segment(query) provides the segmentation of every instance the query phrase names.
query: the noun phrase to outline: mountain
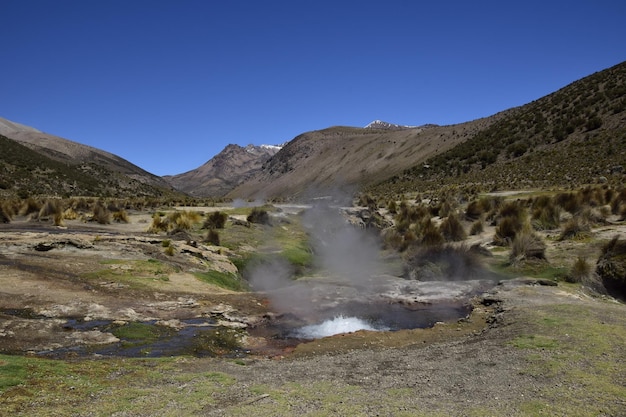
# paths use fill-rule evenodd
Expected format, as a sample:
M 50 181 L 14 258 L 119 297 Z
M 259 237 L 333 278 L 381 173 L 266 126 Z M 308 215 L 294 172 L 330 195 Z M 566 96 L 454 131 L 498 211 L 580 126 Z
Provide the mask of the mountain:
M 381 176 L 381 184 L 370 189 L 377 193 L 403 193 L 409 190 L 436 190 L 447 184 L 467 184 L 485 190 L 510 189 L 543 189 L 552 187 L 567 188 L 598 182 L 620 184 L 626 180 L 626 61 L 576 81 L 553 93 L 520 107 L 456 146 L 431 157 L 424 163 L 420 163 L 386 180 Z
M 280 150 L 281 146 L 264 145 L 258 146 L 252 145 L 242 146 L 230 144 L 217 155 L 198 168 L 178 175 L 162 177 L 173 187 L 190 195 L 198 197 L 222 197 L 234 188 L 251 177 L 262 167 L 263 163 Z
M 456 146 L 503 117 L 503 113 L 489 117 L 453 126 L 440 126 L 432 125 L 394 129 L 370 127 L 362 128 L 338 126 L 302 134 L 290 141 L 263 165 L 261 170 L 251 178 L 230 192 L 228 196 L 234 198 L 295 198 L 328 192 L 330 189 L 347 187 L 352 189 L 375 184 L 386 178 L 396 175 L 426 159 Z
M 0 117 L 0 195 L 29 195 L 33 194 L 60 195 L 135 196 L 139 195 L 152 196 L 159 196 L 173 193 L 171 186 L 161 178 L 148 172 L 120 157 L 105 151 L 42 132 L 33 128 Z
M 295 198 L 328 192 L 334 188 L 364 189 L 380 195 L 400 195 L 407 192 L 431 190 L 440 191 L 445 185 L 466 186 L 481 190 L 558 187 L 563 188 L 579 186 L 587 183 L 612 181 L 618 184 L 625 181 L 626 150 L 626 62 L 583 78 L 547 96 L 522 106 L 506 110 L 486 118 L 449 126 L 426 125 L 418 127 L 404 127 L 377 120 L 364 128 L 336 127 L 305 133 L 288 142 L 279 152 L 268 160 L 256 175 L 230 192 L 227 196 L 235 198 Z
M 385 130 L 383 129 L 394 130 L 398 130 L 409 129 L 419 127 L 417 126 L 413 126 L 399 125 L 387 122 L 380 120 L 375 120 L 364 127 L 366 128 L 374 129 L 378 129 Z

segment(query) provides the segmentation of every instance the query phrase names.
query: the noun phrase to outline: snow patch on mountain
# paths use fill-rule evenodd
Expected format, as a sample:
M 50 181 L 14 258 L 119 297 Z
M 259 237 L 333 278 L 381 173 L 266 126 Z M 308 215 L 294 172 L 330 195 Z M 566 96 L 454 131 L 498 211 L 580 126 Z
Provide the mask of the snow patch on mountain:
M 419 126 L 400 125 L 387 122 L 380 120 L 375 120 L 365 126 L 365 128 L 378 129 L 398 130 L 403 129 L 409 129 L 418 128 Z

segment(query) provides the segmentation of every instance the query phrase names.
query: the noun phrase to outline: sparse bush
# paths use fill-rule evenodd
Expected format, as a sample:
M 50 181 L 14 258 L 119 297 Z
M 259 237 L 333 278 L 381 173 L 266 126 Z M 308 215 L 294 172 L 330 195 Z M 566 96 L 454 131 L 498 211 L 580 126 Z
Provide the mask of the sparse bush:
M 546 245 L 541 238 L 528 227 L 526 227 L 515 235 L 512 243 L 510 257 L 511 264 L 526 260 L 535 259 L 545 260 Z
M 205 242 L 209 243 L 215 246 L 220 246 L 220 237 L 218 231 L 214 229 L 210 229 L 207 234 L 205 240 Z
M 470 235 L 478 235 L 484 232 L 484 223 L 483 221 L 479 219 L 472 223 L 472 225 L 470 229 Z
M 430 219 L 426 219 L 423 224 L 422 229 L 422 235 L 421 244 L 428 246 L 433 246 L 442 245 L 445 241 L 443 236 L 437 227 Z
M 480 218 L 485 212 L 485 208 L 481 201 L 482 200 L 474 200 L 469 203 L 465 211 L 465 215 L 468 220 L 476 220 Z
M 27 198 L 23 203 L 19 211 L 19 215 L 24 216 L 26 216 L 37 213 L 38 214 L 42 207 L 42 204 L 38 201 L 32 198 Z
M 596 265 L 596 272 L 600 278 L 603 285 L 607 292 L 613 296 L 626 301 L 626 242 L 619 240 L 619 236 L 615 236 L 612 240 L 603 247 L 599 258 Z
M 499 223 L 496 228 L 494 239 L 494 243 L 500 246 L 506 246 L 510 245 L 515 238 L 516 234 L 523 228 L 523 224 L 518 218 L 512 217 L 504 217 Z
M 127 210 L 122 209 L 113 213 L 113 220 L 118 223 L 128 223 L 129 221 L 128 215 L 126 211 Z
M 440 227 L 440 231 L 446 241 L 460 241 L 464 240 L 467 236 L 463 226 L 456 215 L 451 214 L 441 223 Z
M 555 203 L 571 214 L 576 214 L 581 208 L 581 202 L 578 194 L 572 193 L 558 193 L 554 198 Z
M 581 216 L 577 215 L 568 220 L 562 227 L 561 233 L 558 240 L 575 239 L 580 239 L 588 237 L 591 230 L 591 227 L 588 221 Z
M 158 233 L 162 231 L 165 232 L 168 230 L 168 224 L 159 213 L 155 213 L 152 217 L 152 222 L 150 226 L 147 231 L 149 233 Z
M 578 257 L 571 268 L 570 273 L 566 276 L 565 281 L 573 283 L 578 283 L 589 279 L 589 278 L 593 272 L 592 267 L 585 258 Z
M 202 229 L 223 229 L 229 216 L 225 212 L 217 211 L 208 215 L 203 224 Z
M 271 224 L 269 215 L 266 210 L 254 207 L 251 212 L 247 217 L 247 222 L 253 223 L 269 225 Z
M 439 245 L 435 246 L 424 246 L 418 248 L 408 256 L 404 271 L 404 276 L 409 279 L 424 281 L 443 280 L 459 280 L 488 279 L 491 275 L 483 266 L 478 256 L 464 245 L 458 247 L 454 247 L 450 245 Z
M 38 216 L 38 220 L 47 220 L 52 218 L 54 226 L 63 226 L 63 207 L 62 202 L 58 199 L 47 199 L 44 203 L 39 211 Z
M 100 224 L 111 224 L 111 213 L 100 200 L 94 206 L 92 219 Z
M 10 223 L 12 219 L 12 216 L 7 208 L 7 205 L 1 202 L 0 203 L 0 223 Z
M 531 223 L 536 230 L 550 230 L 558 228 L 560 225 L 561 210 L 559 206 L 555 205 L 552 199 L 546 196 L 538 198 L 533 204 L 532 208 Z
M 78 218 L 79 216 L 77 212 L 71 207 L 68 207 L 63 213 L 63 218 L 67 220 L 74 220 Z

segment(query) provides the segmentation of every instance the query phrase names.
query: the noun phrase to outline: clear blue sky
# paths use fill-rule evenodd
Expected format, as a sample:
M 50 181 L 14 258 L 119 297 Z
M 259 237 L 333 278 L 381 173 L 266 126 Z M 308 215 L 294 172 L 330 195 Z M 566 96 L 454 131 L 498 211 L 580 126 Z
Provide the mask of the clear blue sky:
M 335 125 L 363 126 L 375 119 L 408 125 L 461 123 L 533 101 L 578 79 L 626 60 L 626 0 L 562 1 L 419 1 L 195 0 L 0 0 L 2 63 L 0 67 L 0 116 L 50 133 L 112 152 L 157 175 L 182 173 L 200 166 L 230 144 L 280 144 L 302 133 Z

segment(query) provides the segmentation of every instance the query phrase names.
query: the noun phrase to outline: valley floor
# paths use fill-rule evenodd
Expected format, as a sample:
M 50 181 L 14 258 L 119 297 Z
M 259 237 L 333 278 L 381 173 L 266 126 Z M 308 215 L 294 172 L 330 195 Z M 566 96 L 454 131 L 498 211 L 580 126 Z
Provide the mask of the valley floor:
M 137 217 L 127 226 L 68 225 L 66 229 L 15 222 L 3 228 L 0 239 L 0 416 L 286 416 L 290 415 L 333 416 L 540 416 L 569 415 L 621 416 L 626 408 L 626 306 L 607 297 L 594 296 L 577 284 L 540 285 L 540 279 L 510 279 L 474 298 L 474 310 L 468 318 L 423 329 L 388 332 L 359 332 L 310 341 L 296 347 L 270 349 L 268 342 L 250 337 L 246 343 L 259 349 L 249 354 L 196 357 L 188 352 L 151 358 L 66 354 L 52 359 L 41 352 L 82 344 L 110 344 L 110 333 L 98 331 L 78 333 L 64 324 L 67 317 L 81 317 L 83 323 L 104 319 L 121 325 L 154 319 L 174 328 L 183 321 L 201 317 L 225 321 L 232 329 L 261 322 L 269 311 L 262 295 L 227 290 L 198 280 L 190 271 L 203 262 L 229 269 L 223 252 L 177 245 L 178 252 L 190 251 L 186 257 L 164 258 L 160 237 L 144 233 L 148 220 Z

